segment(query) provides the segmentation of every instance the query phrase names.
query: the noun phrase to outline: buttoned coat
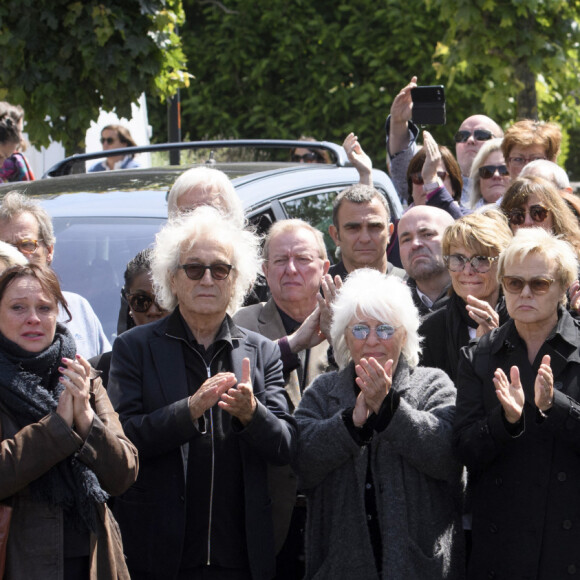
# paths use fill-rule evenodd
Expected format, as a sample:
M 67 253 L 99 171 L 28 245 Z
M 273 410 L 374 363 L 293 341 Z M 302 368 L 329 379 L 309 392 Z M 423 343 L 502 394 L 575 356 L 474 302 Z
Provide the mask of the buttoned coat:
M 470 561 L 469 578 L 520 579 L 529 578 L 550 580 L 580 573 L 580 386 L 579 326 L 565 310 L 560 309 L 558 322 L 537 354 L 533 364 L 529 364 L 526 346 L 511 320 L 480 339 L 478 344 L 463 350 L 458 373 L 458 396 L 454 435 L 454 444 L 458 455 L 468 468 L 473 512 L 473 549 Z M 495 369 L 501 367 L 508 377 L 513 364 L 518 366 L 525 395 L 523 432 L 516 437 L 511 436 L 506 427 L 492 380 Z M 545 420 L 540 416 L 534 402 L 534 382 L 544 354 L 550 354 L 555 388 L 553 406 Z
M 188 442 L 203 435 L 191 419 L 188 403 L 188 389 L 182 339 L 171 334 L 167 325 L 179 315 L 177 311 L 159 321 L 132 329 L 120 335 L 114 343 L 108 391 L 128 436 L 139 449 L 141 465 L 138 481 L 122 496 L 116 499 L 114 510 L 125 540 L 125 548 L 130 572 L 136 571 L 139 578 L 176 578 L 181 560 L 186 522 L 186 485 Z M 231 369 L 239 379 L 242 375 L 242 359 L 250 358 L 252 388 L 258 404 L 255 416 L 247 426 L 238 431 L 243 466 L 247 551 L 253 579 L 265 579 L 274 577 L 275 566 L 271 504 L 267 488 L 267 463 L 282 465 L 290 462 L 295 442 L 295 423 L 288 411 L 283 389 L 282 367 L 277 347 L 269 340 L 254 333 L 232 325 Z
M 85 441 L 69 427 L 59 415 L 51 413 L 39 421 L 18 430 L 13 419 L 2 410 L 0 414 L 1 431 L 3 438 L 0 448 L 0 499 L 10 498 L 13 511 L 8 543 L 5 580 L 15 580 L 41 578 L 47 580 L 61 580 L 63 576 L 63 513 L 61 508 L 37 501 L 31 497 L 28 485 L 59 462 L 76 453 L 76 458 L 94 471 L 103 489 L 112 495 L 121 494 L 136 480 L 138 467 L 137 450 L 124 435 L 118 418 L 99 379 L 94 379 L 91 383 L 91 400 L 96 416 Z M 97 534 L 91 534 L 90 555 L 91 559 L 90 580 L 128 580 L 129 576 L 124 558 L 120 532 L 106 505 L 97 506 Z

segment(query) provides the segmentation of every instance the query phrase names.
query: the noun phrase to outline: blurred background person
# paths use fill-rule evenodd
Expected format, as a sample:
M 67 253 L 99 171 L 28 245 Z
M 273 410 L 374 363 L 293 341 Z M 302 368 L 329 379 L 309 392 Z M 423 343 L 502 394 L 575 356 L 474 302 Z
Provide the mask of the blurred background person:
M 463 542 L 460 520 L 460 482 L 462 469 L 451 453 L 451 433 L 456 392 L 453 383 L 442 371 L 417 367 L 420 339 L 418 334 L 419 318 L 409 290 L 402 281 L 365 267 L 351 273 L 340 290 L 334 303 L 331 337 L 340 371 L 320 375 L 306 391 L 295 415 L 299 431 L 299 446 L 295 462 L 300 488 L 307 492 L 308 514 L 306 540 L 306 578 L 410 578 L 423 580 L 464 578 Z M 414 555 L 408 555 L 412 544 Z
M 306 144 L 309 142 L 316 142 L 315 138 L 308 136 L 302 136 L 298 139 L 305 142 L 305 147 L 298 147 L 291 150 L 291 161 L 299 163 L 318 163 L 331 164 L 331 159 L 327 150 L 321 149 L 309 149 Z
M 19 122 L 12 113 L 9 107 L 2 115 L 0 112 L 0 183 L 26 181 L 31 181 L 35 179 L 31 168 L 26 158 L 19 150 L 21 146 L 23 139 Z
M 473 162 L 470 176 L 469 187 L 470 200 L 469 207 L 475 209 L 486 204 L 496 203 L 504 194 L 510 183 L 509 171 L 505 162 L 501 148 L 502 143 L 502 139 L 491 139 L 483 144 Z
M 9 502 L 13 509 L 7 549 L 5 578 L 129 578 L 117 525 L 107 508 L 107 497 L 124 492 L 136 479 L 138 466 L 136 449 L 125 436 L 100 380 L 94 376 L 88 362 L 77 353 L 73 337 L 64 325 L 57 322 L 59 305 L 70 315 L 55 274 L 52 270 L 34 265 L 9 267 L 0 277 L 0 384 L 1 392 L 0 417 L 2 440 L 0 448 L 0 499 Z
M 578 442 L 580 438 L 580 393 L 578 382 L 580 371 L 580 329 L 565 308 L 566 290 L 577 275 L 577 254 L 570 245 L 541 228 L 520 229 L 500 256 L 498 270 L 510 319 L 504 325 L 481 338 L 477 344 L 462 352 L 457 383 L 457 405 L 454 429 L 454 444 L 459 457 L 469 470 L 469 485 L 473 514 L 473 541 L 468 578 L 474 579 L 527 577 L 541 579 L 568 578 L 580 568 L 580 517 L 577 507 L 580 503 L 580 463 L 578 459 Z
M 541 227 L 554 234 L 563 236 L 575 249 L 580 259 L 580 227 L 577 219 L 556 188 L 548 181 L 540 177 L 530 176 L 528 177 L 520 177 L 513 181 L 503 197 L 500 208 L 507 217 L 510 227 L 515 234 L 520 228 Z
M 507 314 L 497 278 L 497 262 L 500 254 L 512 238 L 511 232 L 503 215 L 497 209 L 489 209 L 482 213 L 474 213 L 458 220 L 444 231 L 442 249 L 445 262 L 450 274 L 452 288 L 447 306 L 432 313 L 423 320 L 419 332 L 424 338 L 421 365 L 442 369 L 455 381 L 460 351 L 472 339 L 483 335 L 507 320 Z
M 121 306 L 121 315 L 128 320 L 127 327 L 130 328 L 158 320 L 170 314 L 158 304 L 154 291 L 151 275 L 151 265 L 152 249 L 148 248 L 138 253 L 127 265 L 124 275 L 124 285 L 121 291 L 124 300 Z M 88 360 L 94 368 L 102 373 L 101 377 L 104 387 L 107 388 L 112 351 L 109 351 Z
M 112 124 L 104 127 L 101 132 L 101 143 L 104 151 L 129 147 L 136 147 L 137 145 L 127 128 L 121 125 L 116 124 Z M 141 166 L 134 158 L 133 154 L 124 155 L 109 156 L 104 160 L 93 165 L 88 172 L 95 172 L 120 169 L 137 168 Z
M 0 239 L 17 248 L 29 262 L 41 266 L 51 266 L 54 254 L 55 236 L 51 218 L 47 211 L 36 201 L 16 191 L 10 191 L 4 197 L 0 205 Z M 79 353 L 87 359 L 109 350 L 111 346 L 103 330 L 101 323 L 87 300 L 78 294 L 64 291 L 64 293 L 72 319 L 60 308 L 59 321 L 66 323 L 74 338 Z
M 531 161 L 545 159 L 556 163 L 560 150 L 562 136 L 560 128 L 556 124 L 527 119 L 515 123 L 508 128 L 504 136 L 502 144 L 502 150 L 509 172 L 512 181 L 517 178 L 524 167 Z

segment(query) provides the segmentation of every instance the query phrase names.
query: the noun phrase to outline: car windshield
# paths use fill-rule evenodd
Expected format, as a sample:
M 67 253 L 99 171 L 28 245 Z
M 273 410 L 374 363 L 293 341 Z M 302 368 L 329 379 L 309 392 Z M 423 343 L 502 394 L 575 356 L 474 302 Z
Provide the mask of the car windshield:
M 157 218 L 97 217 L 72 217 L 63 218 L 55 217 L 53 220 L 57 242 L 53 266 L 58 275 L 64 290 L 77 293 L 89 300 L 100 320 L 108 338 L 112 342 L 116 335 L 123 275 L 127 264 L 139 251 L 150 246 L 165 220 Z

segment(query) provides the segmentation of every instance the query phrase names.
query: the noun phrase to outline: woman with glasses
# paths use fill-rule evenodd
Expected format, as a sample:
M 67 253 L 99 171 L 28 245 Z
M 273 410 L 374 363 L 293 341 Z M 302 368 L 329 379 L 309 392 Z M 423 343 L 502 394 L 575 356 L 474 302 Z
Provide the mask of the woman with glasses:
M 291 161 L 297 163 L 318 163 L 329 164 L 331 161 L 328 151 L 321 149 L 309 149 L 306 145 L 303 147 L 298 147 L 291 150 Z M 310 142 L 314 142 L 317 140 L 312 137 L 306 136 L 301 136 L 299 141 Z
M 580 373 L 580 328 L 566 310 L 566 290 L 577 275 L 577 255 L 569 244 L 540 228 L 520 229 L 500 257 L 498 269 L 510 320 L 462 352 L 457 383 L 458 394 L 454 431 L 454 445 L 459 457 L 469 470 L 469 486 L 473 512 L 473 541 L 468 578 L 527 578 L 547 579 L 571 577 L 580 570 L 580 513 L 578 509 L 580 502 L 580 388 L 578 380 Z
M 509 173 L 501 149 L 502 139 L 493 139 L 488 141 L 482 146 L 474 160 L 472 166 L 469 183 L 470 191 L 470 208 L 475 209 L 486 204 L 496 203 L 503 196 L 509 185 L 510 181 Z
M 562 137 L 561 131 L 557 124 L 525 119 L 512 124 L 505 133 L 502 144 L 502 151 L 512 180 L 518 177 L 523 168 L 529 163 L 535 160 L 545 159 L 556 162 L 560 149 Z
M 170 314 L 158 304 L 153 288 L 151 276 L 151 265 L 152 249 L 148 248 L 138 253 L 127 265 L 124 275 L 124 285 L 121 292 L 122 299 L 120 317 L 127 319 L 126 325 L 127 329 L 158 320 Z M 108 351 L 89 360 L 92 366 L 102 372 L 101 377 L 104 387 L 107 388 L 112 351 Z
M 464 574 L 463 545 L 460 522 L 460 487 L 461 467 L 454 459 L 449 446 L 454 412 L 455 389 L 449 378 L 439 370 L 418 367 L 419 343 L 419 316 L 409 289 L 398 279 L 367 268 L 351 273 L 338 293 L 332 307 L 333 317 L 330 334 L 339 371 L 320 375 L 305 392 L 295 416 L 300 434 L 295 464 L 300 487 L 307 494 L 306 579 L 362 578 L 369 580 L 384 578 L 443 579 L 462 578 Z
M 493 208 L 480 213 L 474 213 L 458 220 L 444 232 L 442 243 L 443 256 L 451 278 L 450 298 L 447 307 L 433 313 L 423 320 L 419 333 L 424 337 L 421 365 L 441 368 L 455 381 L 460 351 L 472 339 L 483 335 L 507 320 L 507 315 L 497 279 L 497 268 L 498 256 L 512 238 L 512 234 L 502 214 Z
M 128 129 L 121 125 L 114 124 L 105 126 L 102 130 L 100 140 L 104 151 L 126 148 L 127 147 L 136 147 L 137 145 Z M 95 172 L 122 169 L 137 168 L 141 166 L 134 158 L 134 154 L 122 155 L 109 156 L 104 160 L 95 164 L 89 170 L 89 172 Z

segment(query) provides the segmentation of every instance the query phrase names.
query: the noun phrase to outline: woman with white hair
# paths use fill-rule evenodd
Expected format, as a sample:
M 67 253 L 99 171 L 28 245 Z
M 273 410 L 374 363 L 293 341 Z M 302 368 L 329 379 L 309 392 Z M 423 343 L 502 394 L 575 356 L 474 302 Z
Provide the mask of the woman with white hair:
M 469 566 L 468 578 L 525 578 L 547 579 L 568 577 L 580 571 L 580 463 L 578 456 L 580 449 L 580 356 L 580 329 L 566 309 L 566 290 L 578 274 L 577 256 L 571 245 L 542 228 L 521 228 L 500 256 L 498 270 L 510 320 L 482 337 L 477 344 L 463 350 L 459 366 L 457 409 L 454 430 L 454 444 L 460 458 L 468 468 L 473 521 L 472 551 Z
M 363 578 L 370 580 L 384 577 L 400 579 L 462 578 L 464 570 L 459 498 L 461 469 L 451 453 L 451 433 L 456 392 L 452 382 L 443 371 L 417 367 L 420 342 L 418 334 L 419 318 L 408 287 L 395 277 L 370 269 L 359 269 L 349 275 L 334 303 L 331 336 L 339 371 L 319 376 L 306 391 L 295 415 L 299 430 L 299 447 L 295 463 L 300 488 L 308 495 L 308 514 L 306 541 L 306 579 Z
M 501 149 L 502 138 L 489 140 L 485 142 L 474 159 L 472 166 L 469 182 L 470 208 L 475 209 L 486 204 L 496 203 L 504 194 L 510 183 L 510 178 L 508 169 Z

